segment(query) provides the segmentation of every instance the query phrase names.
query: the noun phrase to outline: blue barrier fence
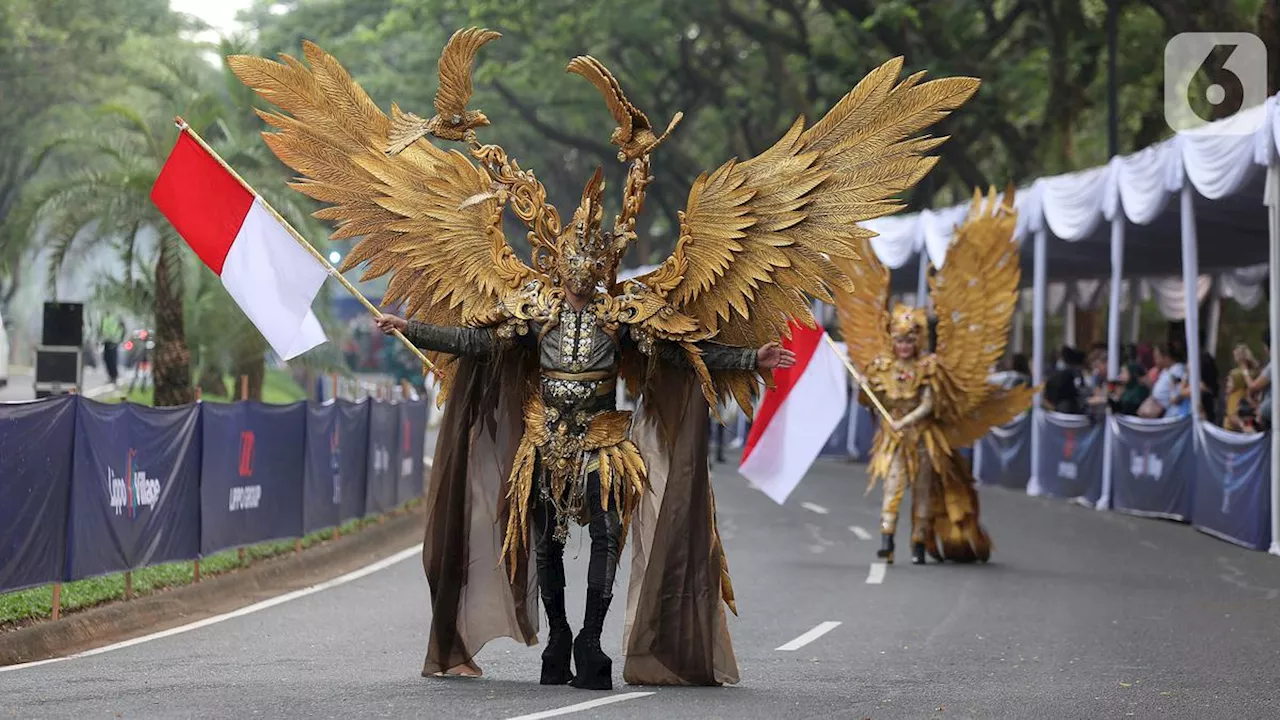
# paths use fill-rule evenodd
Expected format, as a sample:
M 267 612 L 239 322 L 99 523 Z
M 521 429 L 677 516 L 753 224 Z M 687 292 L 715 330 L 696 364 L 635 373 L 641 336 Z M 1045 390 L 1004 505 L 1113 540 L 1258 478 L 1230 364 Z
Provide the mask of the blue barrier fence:
M 278 406 L 251 402 L 228 404 L 201 403 L 175 408 L 152 408 L 129 404 L 102 404 L 76 395 L 28 403 L 0 404 L 0 591 L 74 580 L 167 562 L 194 559 L 217 551 L 275 539 L 291 538 L 392 509 L 424 493 L 428 407 L 425 400 L 397 403 L 336 401 Z

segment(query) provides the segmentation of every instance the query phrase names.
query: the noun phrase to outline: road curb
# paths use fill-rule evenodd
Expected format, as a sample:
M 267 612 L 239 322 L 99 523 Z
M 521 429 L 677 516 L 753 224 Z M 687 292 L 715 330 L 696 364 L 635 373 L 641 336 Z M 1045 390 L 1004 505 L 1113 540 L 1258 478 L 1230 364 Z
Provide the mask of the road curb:
M 422 542 L 425 517 L 424 507 L 420 505 L 353 534 L 309 548 L 303 552 L 260 561 L 249 568 L 220 575 L 200 583 L 157 592 L 131 601 L 121 601 L 9 632 L 0 635 L 0 666 L 43 660 L 74 653 L 191 623 L 331 579 Z

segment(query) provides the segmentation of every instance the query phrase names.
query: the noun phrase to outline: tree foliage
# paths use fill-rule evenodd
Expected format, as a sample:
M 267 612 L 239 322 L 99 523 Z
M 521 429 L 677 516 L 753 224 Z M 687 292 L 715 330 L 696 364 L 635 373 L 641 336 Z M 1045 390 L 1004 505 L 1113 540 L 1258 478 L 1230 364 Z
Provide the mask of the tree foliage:
M 474 104 L 494 120 L 481 139 L 501 144 L 540 174 L 558 203 L 569 204 L 595 165 L 602 164 L 615 187 L 622 171 L 607 140 L 613 125 L 593 88 L 562 70 L 572 56 L 591 53 L 615 71 L 629 96 L 660 125 L 679 109 L 686 117 L 671 141 L 656 154 L 650 229 L 661 241 L 630 260 L 644 263 L 671 246 L 673 221 L 695 177 L 733 156 L 748 158 L 771 145 L 799 113 L 818 118 L 864 74 L 891 56 L 904 55 L 908 70 L 978 76 L 985 82 L 977 97 L 942 126 L 953 138 L 944 146 L 939 166 L 907 200 L 916 207 L 964 199 L 975 186 L 1018 182 L 1107 160 L 1105 0 L 636 0 L 624 4 L 565 0 L 298 0 L 283 3 L 261 0 L 249 18 L 265 51 L 297 53 L 301 39 L 315 40 L 343 61 L 384 108 L 394 101 L 407 109 L 430 113 L 438 52 L 454 29 L 477 24 L 501 31 L 505 38 L 481 51 Z M 1119 0 L 1119 104 L 1121 152 L 1132 151 L 1164 137 L 1160 76 L 1165 41 L 1178 31 L 1267 29 L 1264 0 Z

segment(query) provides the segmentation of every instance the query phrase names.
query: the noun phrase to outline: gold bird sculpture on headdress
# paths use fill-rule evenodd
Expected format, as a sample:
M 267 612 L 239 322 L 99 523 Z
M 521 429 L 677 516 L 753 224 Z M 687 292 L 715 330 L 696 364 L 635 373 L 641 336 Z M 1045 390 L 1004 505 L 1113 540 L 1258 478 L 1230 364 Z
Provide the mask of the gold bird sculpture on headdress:
M 584 77 L 595 86 L 605 98 L 608 108 L 618 125 L 611 135 L 610 142 L 620 148 L 618 159 L 623 162 L 635 160 L 649 154 L 669 136 L 683 117 L 683 112 L 676 113 L 661 136 L 655 135 L 648 117 L 626 98 L 619 84 L 610 71 L 594 58 L 589 56 L 578 56 L 569 63 L 566 71 Z
M 461 142 L 476 128 L 490 126 L 490 120 L 482 111 L 466 109 L 474 91 L 472 77 L 476 53 L 484 45 L 500 37 L 499 32 L 477 28 L 467 28 L 455 32 L 443 50 L 439 65 L 439 85 L 434 103 L 436 115 L 426 120 L 412 113 L 402 111 L 398 106 L 393 106 L 391 128 L 388 134 L 387 154 L 395 156 L 402 152 L 410 145 L 428 134 L 440 139 Z

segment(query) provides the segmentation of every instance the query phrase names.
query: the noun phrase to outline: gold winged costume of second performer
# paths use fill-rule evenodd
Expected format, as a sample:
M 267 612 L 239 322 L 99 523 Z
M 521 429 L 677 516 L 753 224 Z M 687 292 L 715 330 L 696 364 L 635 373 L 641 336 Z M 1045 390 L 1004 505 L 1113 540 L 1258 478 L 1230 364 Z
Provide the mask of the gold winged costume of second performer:
M 888 310 L 889 273 L 866 246 L 862 248 L 862 263 L 836 262 L 853 276 L 854 292 L 836 292 L 837 313 L 850 358 L 863 372 L 868 387 L 883 402 L 893 420 L 882 422 L 875 437 L 869 471 L 871 484 L 883 483 L 880 557 L 892 564 L 899 505 L 908 486 L 912 489 L 912 562 L 923 565 L 926 552 L 938 560 L 987 561 L 992 543 L 979 521 L 979 504 L 971 469 L 959 449 L 971 446 L 993 427 L 1008 422 L 1029 407 L 1035 390 L 1025 387 L 1003 390 L 987 382 L 991 369 L 1004 352 L 1020 276 L 1018 245 L 1014 239 L 1013 189 L 1009 188 L 1001 199 L 993 188 L 987 198 L 977 191 L 965 222 L 956 229 L 941 269 L 929 279 L 937 321 L 935 352 L 927 352 L 928 332 L 926 310 L 899 304 Z M 866 405 L 871 399 L 862 391 L 859 400 Z
M 431 589 L 432 626 L 423 675 L 481 673 L 474 656 L 492 638 L 509 637 L 530 645 L 537 643 L 539 596 L 551 623 L 541 681 L 598 689 L 612 687 L 611 662 L 599 646 L 622 542 L 630 540 L 633 558 L 627 601 L 624 679 L 630 683 L 704 685 L 738 682 L 738 674 L 723 607 L 735 608 L 707 470 L 708 404 L 732 397 L 749 412 L 761 378 L 790 359 L 776 344 L 793 318 L 812 327 L 810 297 L 831 302 L 854 287 L 836 262 L 859 265 L 858 244 L 871 235 L 855 223 L 897 211 L 896 196 L 923 177 L 937 159 L 924 155 L 944 140 L 918 134 L 967 101 L 979 83 L 967 77 L 922 82 L 923 72 L 899 80 L 901 58 L 875 69 L 811 128 L 799 118 L 774 146 L 747 161 L 731 160 L 693 183 L 673 254 L 652 273 L 619 284 L 616 273 L 643 206 L 653 152 L 671 134 L 680 115 L 659 135 L 605 67 L 591 57 L 577 57 L 567 67 L 600 90 L 617 125 L 610 138 L 628 168 L 619 215 L 603 226 L 603 182 L 597 170 L 565 225 L 541 183 L 498 146 L 479 142 L 475 131 L 491 124 L 485 113 L 469 108 L 475 53 L 499 34 L 471 27 L 455 34 L 442 52 L 436 114 L 427 120 L 395 107 L 386 116 L 333 57 L 307 42 L 303 61 L 235 57 L 229 62 L 240 79 L 280 109 L 262 116 L 275 131 L 264 134 L 275 155 L 303 176 L 293 187 L 326 205 L 316 216 L 338 224 L 333 240 L 361 238 L 342 269 L 369 262 L 368 278 L 391 273 L 385 304 L 405 304 L 409 321 L 384 315 L 379 326 L 400 329 L 434 361 L 447 400 L 428 492 L 424 564 Z M 569 521 L 588 525 L 591 541 L 586 618 L 575 639 L 565 616 L 562 554 Z M 507 207 L 529 228 L 531 263 L 522 262 L 504 238 L 502 218 Z M 618 378 L 641 397 L 636 416 L 613 405 Z M 426 136 L 463 143 L 463 151 L 439 149 Z

